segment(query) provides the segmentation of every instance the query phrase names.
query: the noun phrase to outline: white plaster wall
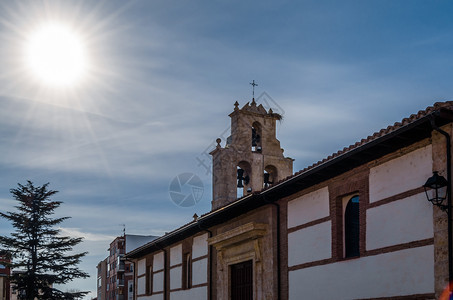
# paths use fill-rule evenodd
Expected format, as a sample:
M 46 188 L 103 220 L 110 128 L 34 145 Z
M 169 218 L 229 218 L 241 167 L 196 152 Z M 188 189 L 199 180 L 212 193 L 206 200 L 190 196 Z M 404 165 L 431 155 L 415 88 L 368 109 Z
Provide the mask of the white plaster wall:
M 208 262 L 207 258 L 193 262 L 192 265 L 192 285 L 196 285 L 200 284 L 207 283 L 208 266 Z
M 369 192 L 370 202 L 374 202 L 415 188 L 421 187 L 432 174 L 432 146 L 429 145 L 411 152 L 401 157 L 392 160 L 370 169 L 369 184 Z
M 138 263 L 137 270 L 137 274 L 138 276 L 142 275 L 146 273 L 146 259 L 141 259 L 143 260 L 139 260 Z
M 300 225 L 322 218 L 329 216 L 329 195 L 328 188 L 326 187 L 307 194 L 288 202 L 288 228 L 294 227 Z
M 427 201 L 424 192 L 410 197 L 373 208 L 367 210 L 367 231 L 366 240 L 367 250 L 375 249 L 434 237 L 433 236 L 433 216 L 432 205 Z
M 159 252 L 159 253 L 154 255 L 153 258 L 153 271 L 158 271 L 163 269 L 164 267 L 164 257 L 163 252 Z
M 164 272 L 161 272 L 153 274 L 153 293 L 163 291 L 164 287 Z
M 434 252 L 433 245 L 410 249 L 368 257 L 343 261 L 337 263 L 313 267 L 289 272 L 289 300 L 299 300 L 303 294 L 303 299 L 330 299 L 345 300 L 361 298 L 373 298 L 430 293 L 434 293 L 434 260 L 433 256 Z
M 317 225 L 312 226 L 293 232 L 288 235 L 288 265 L 291 266 L 319 260 L 331 258 L 331 222 L 327 221 Z
M 138 278 L 137 279 L 137 295 L 144 294 L 146 293 L 146 276 Z
M 180 244 L 171 248 L 170 249 L 170 266 L 171 266 L 183 263 L 182 262 L 182 244 Z
M 207 287 L 200 287 L 198 288 L 193 288 L 188 290 L 184 290 L 173 292 L 170 293 L 170 300 L 185 300 L 190 299 L 195 300 L 200 300 L 207 299 L 207 293 L 208 295 Z
M 159 294 L 157 295 L 147 296 L 137 297 L 138 300 L 163 300 L 163 294 Z
M 182 288 L 182 267 L 175 267 L 170 270 L 170 289 L 173 289 Z
M 193 240 L 192 253 L 192 259 L 197 258 L 208 254 L 208 245 L 207 241 L 208 235 L 207 233 L 196 237 L 195 236 Z

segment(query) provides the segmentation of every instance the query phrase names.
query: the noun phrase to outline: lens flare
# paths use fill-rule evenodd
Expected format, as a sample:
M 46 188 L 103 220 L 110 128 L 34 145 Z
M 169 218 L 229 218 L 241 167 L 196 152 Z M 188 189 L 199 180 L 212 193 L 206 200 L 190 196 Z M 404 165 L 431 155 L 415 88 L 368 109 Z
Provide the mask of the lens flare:
M 453 282 L 451 282 L 445 289 L 442 293 L 439 298 L 439 300 L 449 300 L 453 299 L 453 295 L 449 292 L 452 291 L 453 291 Z
M 87 66 L 85 51 L 82 41 L 75 32 L 62 24 L 54 23 L 49 23 L 37 29 L 29 38 L 26 49 L 26 61 L 27 65 L 38 80 L 47 85 L 56 87 L 73 85 L 81 80 Z

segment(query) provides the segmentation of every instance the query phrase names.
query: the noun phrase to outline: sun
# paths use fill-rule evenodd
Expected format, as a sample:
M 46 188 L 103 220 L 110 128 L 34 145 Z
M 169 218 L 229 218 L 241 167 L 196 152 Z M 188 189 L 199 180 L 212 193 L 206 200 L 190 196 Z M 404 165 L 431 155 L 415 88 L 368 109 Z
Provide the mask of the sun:
M 64 87 L 73 86 L 80 82 L 86 72 L 87 66 L 86 50 L 83 42 L 76 32 L 63 24 L 54 22 L 45 24 L 37 28 L 28 38 L 25 49 L 25 58 L 27 66 L 38 81 L 50 87 Z

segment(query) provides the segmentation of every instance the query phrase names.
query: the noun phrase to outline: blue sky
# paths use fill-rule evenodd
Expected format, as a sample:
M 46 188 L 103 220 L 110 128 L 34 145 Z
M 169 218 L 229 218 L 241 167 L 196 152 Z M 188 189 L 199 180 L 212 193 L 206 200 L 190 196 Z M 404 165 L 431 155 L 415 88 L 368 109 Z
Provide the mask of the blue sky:
M 122 232 L 122 224 L 126 224 L 126 233 L 160 235 L 189 221 L 194 212 L 201 214 L 210 210 L 211 178 L 196 158 L 208 158 L 203 153 L 229 126 L 229 115 L 236 100 L 242 105 L 251 100 L 251 80 L 257 80 L 256 96 L 266 92 L 282 110 L 285 119 L 278 125 L 277 134 L 286 155 L 295 158 L 294 171 L 299 170 L 437 101 L 452 100 L 453 30 L 453 1 L 368 0 L 364 1 L 108 1 L 28 1 L 14 2 L 3 0 L 0 4 L 0 148 L 0 211 L 13 210 L 9 189 L 30 179 L 37 185 L 50 182 L 50 188 L 61 191 L 54 199 L 65 202 L 56 214 L 73 217 L 61 226 L 65 234 L 85 236 L 85 241 L 77 250 L 90 252 L 80 267 L 94 275 L 91 279 L 77 281 L 65 287 L 96 291 L 96 263 L 106 257 L 109 242 Z M 62 22 L 74 28 L 83 38 L 89 58 L 89 68 L 83 84 L 61 89 L 38 84 L 24 67 L 22 49 L 25 39 L 38 25 L 50 21 Z M 185 171 L 200 176 L 205 188 L 201 201 L 193 207 L 181 208 L 171 202 L 168 191 L 171 180 Z M 12 227 L 0 219 L 0 234 L 8 234 Z

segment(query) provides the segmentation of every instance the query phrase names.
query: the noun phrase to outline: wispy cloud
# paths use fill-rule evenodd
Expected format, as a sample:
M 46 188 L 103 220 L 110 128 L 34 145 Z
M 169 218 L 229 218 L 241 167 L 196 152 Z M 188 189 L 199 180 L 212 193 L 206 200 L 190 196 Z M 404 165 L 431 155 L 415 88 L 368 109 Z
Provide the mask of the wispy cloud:
M 99 234 L 90 232 L 84 232 L 79 228 L 68 228 L 60 227 L 60 233 L 62 236 L 79 237 L 83 237 L 85 241 L 106 242 L 112 242 L 115 237 L 115 236 L 103 234 Z

